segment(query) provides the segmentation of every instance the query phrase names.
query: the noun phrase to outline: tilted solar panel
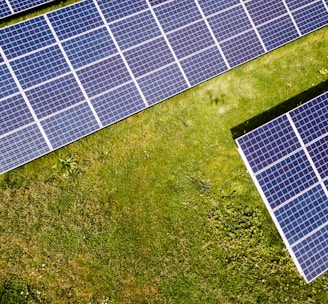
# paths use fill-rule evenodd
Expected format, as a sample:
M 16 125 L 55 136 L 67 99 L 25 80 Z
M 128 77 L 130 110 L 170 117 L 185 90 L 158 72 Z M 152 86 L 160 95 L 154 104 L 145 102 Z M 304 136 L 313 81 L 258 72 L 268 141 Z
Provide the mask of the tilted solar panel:
M 55 1 L 53 0 L 0 0 L 0 19 L 3 18 L 19 13 L 50 2 Z
M 262 126 L 250 132 L 236 140 L 240 153 L 289 251 L 299 271 L 305 278 L 308 283 L 328 269 L 328 121 L 328 92 Z
M 202 82 L 323 26 L 328 24 L 327 2 L 320 0 L 295 1 L 291 0 L 249 1 L 229 0 L 225 1 L 205 0 L 164 1 L 160 0 L 86 0 L 5 28 L 0 29 L 0 111 L 3 118 L 0 122 L 0 174 L 142 110 Z M 0 0 L 1 11 L 5 12 L 6 1 Z

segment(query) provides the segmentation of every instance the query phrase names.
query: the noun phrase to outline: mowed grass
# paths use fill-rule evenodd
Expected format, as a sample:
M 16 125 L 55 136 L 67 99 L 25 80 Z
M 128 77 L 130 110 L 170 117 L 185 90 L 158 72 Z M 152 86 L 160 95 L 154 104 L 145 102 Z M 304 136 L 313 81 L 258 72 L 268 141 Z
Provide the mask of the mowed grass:
M 176 96 L 140 113 L 23 166 L 0 176 L 0 303 L 250 303 L 326 303 L 328 299 L 325 274 L 307 286 L 298 273 L 237 151 L 230 129 L 300 93 L 328 79 L 328 49 L 328 29 L 324 28 L 292 43 Z

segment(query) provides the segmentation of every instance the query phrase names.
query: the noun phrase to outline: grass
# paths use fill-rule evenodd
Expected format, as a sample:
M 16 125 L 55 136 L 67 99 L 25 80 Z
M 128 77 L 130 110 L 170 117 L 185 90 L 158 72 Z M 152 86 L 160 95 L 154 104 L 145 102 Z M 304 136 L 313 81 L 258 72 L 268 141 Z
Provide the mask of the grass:
M 238 154 L 230 129 L 300 93 L 328 79 L 328 74 L 322 73 L 322 69 L 328 69 L 328 30 L 325 28 L 211 80 L 101 131 L 0 176 L 0 303 L 253 303 L 324 303 L 328 301 L 325 274 L 307 286 L 298 273 Z

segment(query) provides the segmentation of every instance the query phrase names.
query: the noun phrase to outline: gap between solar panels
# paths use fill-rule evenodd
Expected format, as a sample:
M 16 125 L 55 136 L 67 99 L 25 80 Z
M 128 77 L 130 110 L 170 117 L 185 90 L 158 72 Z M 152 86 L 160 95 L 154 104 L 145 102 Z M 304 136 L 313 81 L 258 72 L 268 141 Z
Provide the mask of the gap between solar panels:
M 57 1 L 55 0 L 0 0 L 0 20 L 26 11 L 46 4 L 52 2 Z
M 311 32 L 328 24 L 328 0 L 301 1 L 289 0 L 244 1 L 240 0 L 219 1 L 215 0 L 148 0 L 86 0 L 26 21 L 0 29 L 0 173 L 8 171 L 147 108 L 157 103 Z
M 265 124 L 236 139 L 239 152 L 288 250 L 297 268 L 306 281 L 310 282 L 323 273 L 328 269 L 328 134 L 328 91 L 317 97 Z

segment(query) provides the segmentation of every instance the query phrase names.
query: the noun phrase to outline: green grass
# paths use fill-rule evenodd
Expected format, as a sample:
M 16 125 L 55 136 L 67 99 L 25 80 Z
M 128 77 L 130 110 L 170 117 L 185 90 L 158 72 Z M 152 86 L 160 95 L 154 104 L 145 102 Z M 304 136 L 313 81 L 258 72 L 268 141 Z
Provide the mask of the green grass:
M 328 299 L 325 274 L 307 286 L 299 275 L 259 195 L 238 154 L 230 129 L 300 93 L 328 79 L 328 74 L 318 72 L 328 67 L 328 30 L 325 28 L 172 98 L 136 115 L 14 170 L 0 176 L 0 303 L 250 303 L 326 303 Z

